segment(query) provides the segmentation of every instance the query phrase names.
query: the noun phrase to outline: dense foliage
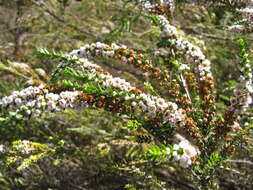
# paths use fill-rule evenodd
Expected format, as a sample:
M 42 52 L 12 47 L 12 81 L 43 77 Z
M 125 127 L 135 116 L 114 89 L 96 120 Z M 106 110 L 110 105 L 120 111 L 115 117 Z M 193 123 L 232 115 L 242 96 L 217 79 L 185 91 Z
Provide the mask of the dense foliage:
M 253 129 L 252 98 L 253 94 L 252 55 L 253 2 L 249 0 L 228 1 L 224 0 L 203 1 L 193 0 L 119 0 L 115 1 L 25 0 L 6 1 L 0 0 L 1 41 L 0 52 L 0 92 L 1 96 L 0 103 L 0 189 L 7 189 L 147 189 L 252 189 L 253 185 L 252 164 L 252 133 Z

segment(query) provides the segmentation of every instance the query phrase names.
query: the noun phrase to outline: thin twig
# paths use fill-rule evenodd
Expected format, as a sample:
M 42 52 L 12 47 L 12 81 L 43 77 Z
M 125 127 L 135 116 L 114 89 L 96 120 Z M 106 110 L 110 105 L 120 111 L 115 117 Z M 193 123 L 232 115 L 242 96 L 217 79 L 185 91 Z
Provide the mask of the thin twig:
M 180 77 L 186 92 L 187 96 L 190 101 L 191 102 L 192 102 L 191 99 L 188 87 L 184 78 L 182 74 L 181 72 Z
M 186 30 L 186 32 L 195 34 L 205 37 L 217 40 L 225 40 L 234 41 L 238 38 L 234 37 L 228 37 L 217 35 L 207 33 L 199 32 L 196 30 L 192 28 L 184 27 L 181 28 L 184 30 Z M 247 39 L 247 41 L 253 41 L 252 39 Z
M 226 160 L 223 162 L 237 163 L 243 163 L 244 164 L 253 165 L 253 162 L 246 160 Z
M 240 175 L 243 174 L 239 171 L 231 168 L 221 166 L 218 168 L 223 169 L 229 171 L 236 174 Z

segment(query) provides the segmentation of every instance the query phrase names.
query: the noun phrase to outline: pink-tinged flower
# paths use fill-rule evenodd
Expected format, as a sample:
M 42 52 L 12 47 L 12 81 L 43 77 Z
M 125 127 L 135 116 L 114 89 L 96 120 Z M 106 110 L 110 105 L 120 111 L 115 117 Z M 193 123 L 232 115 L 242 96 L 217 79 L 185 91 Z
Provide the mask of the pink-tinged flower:
M 179 161 L 182 166 L 182 167 L 187 168 L 192 164 L 191 158 L 187 155 L 184 155 L 180 157 Z
M 67 107 L 67 103 L 65 99 L 61 99 L 57 102 L 59 102 L 59 104 L 62 108 L 66 108 Z
M 234 132 L 242 130 L 242 128 L 241 128 L 239 123 L 238 122 L 234 122 L 234 123 L 231 127 Z

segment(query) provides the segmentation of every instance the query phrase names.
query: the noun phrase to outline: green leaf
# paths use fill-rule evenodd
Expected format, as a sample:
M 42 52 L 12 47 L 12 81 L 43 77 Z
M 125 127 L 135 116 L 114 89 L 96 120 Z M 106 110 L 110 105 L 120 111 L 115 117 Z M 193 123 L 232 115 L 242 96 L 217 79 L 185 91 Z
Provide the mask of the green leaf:
M 136 130 L 141 127 L 141 123 L 140 123 L 136 120 L 131 120 L 127 122 L 127 128 L 131 130 Z

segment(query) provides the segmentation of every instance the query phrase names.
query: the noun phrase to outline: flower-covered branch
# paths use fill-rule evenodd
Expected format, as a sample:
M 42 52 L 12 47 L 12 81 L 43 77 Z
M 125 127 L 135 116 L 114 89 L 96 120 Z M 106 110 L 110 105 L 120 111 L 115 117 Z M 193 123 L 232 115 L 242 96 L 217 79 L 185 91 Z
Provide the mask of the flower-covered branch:
M 239 80 L 240 80 L 238 84 L 236 86 L 234 90 L 234 95 L 230 102 L 230 105 L 224 114 L 224 119 L 222 122 L 221 126 L 217 128 L 217 130 L 216 135 L 220 137 L 226 136 L 228 132 L 234 129 L 236 130 L 240 130 L 241 128 L 239 123 L 237 122 L 240 120 L 240 116 L 244 114 L 247 110 L 247 109 L 253 102 L 253 86 L 252 63 L 250 60 L 249 54 L 248 54 L 246 46 L 245 41 L 241 39 L 241 40 L 238 41 L 240 49 L 240 58 L 241 74 Z
M 165 12 L 161 12 L 151 11 L 157 8 L 157 3 L 153 3 L 150 1 L 140 1 L 141 5 L 147 13 L 149 18 L 154 21 L 154 23 L 161 27 L 161 29 L 166 38 L 161 41 L 160 46 L 163 47 L 169 47 L 173 48 L 178 52 L 182 52 L 182 54 L 186 59 L 187 62 L 193 64 L 194 72 L 197 79 L 198 87 L 198 92 L 203 102 L 201 105 L 204 112 L 205 118 L 203 125 L 208 126 L 212 123 L 212 119 L 215 113 L 215 108 L 213 105 L 215 97 L 213 96 L 214 82 L 213 77 L 211 73 L 211 62 L 207 59 L 198 46 L 194 45 L 184 38 L 178 31 L 176 27 L 170 24 L 164 13 Z M 162 2 L 161 5 L 162 7 Z

